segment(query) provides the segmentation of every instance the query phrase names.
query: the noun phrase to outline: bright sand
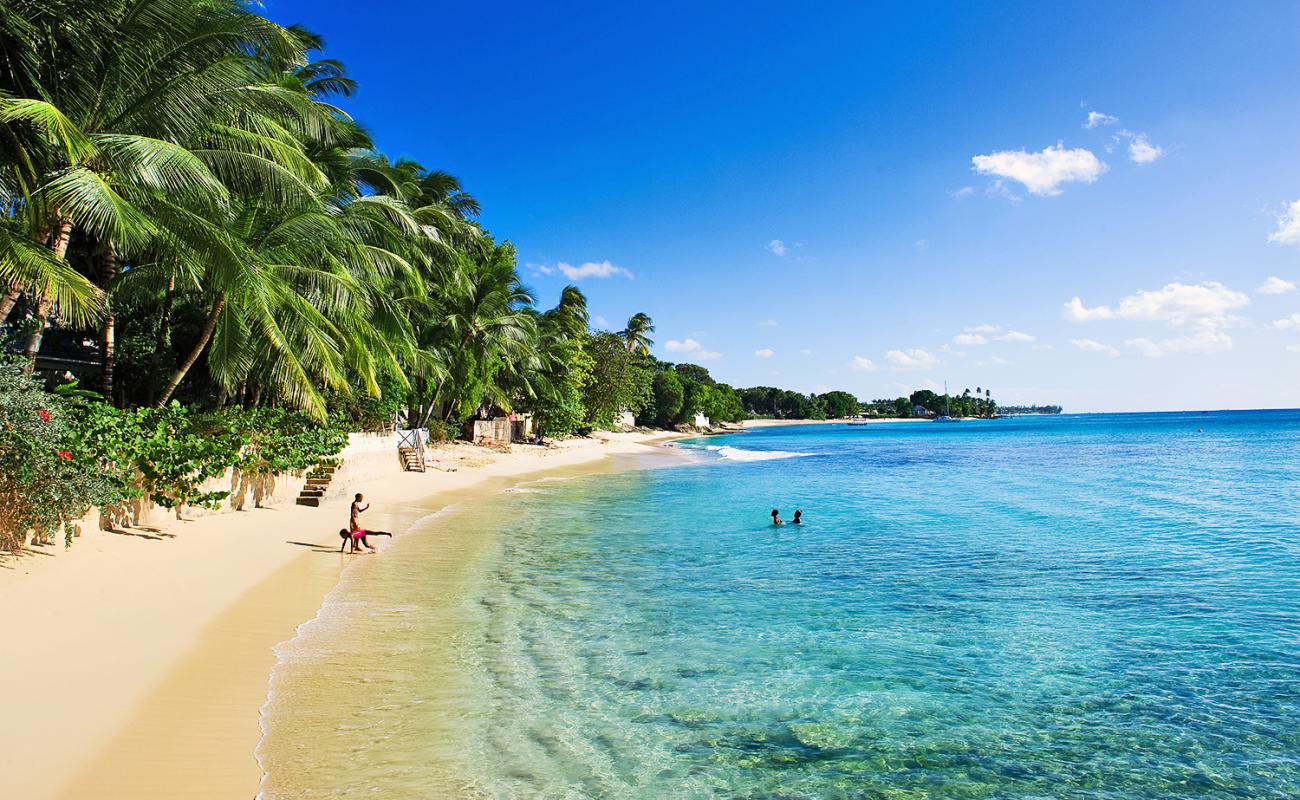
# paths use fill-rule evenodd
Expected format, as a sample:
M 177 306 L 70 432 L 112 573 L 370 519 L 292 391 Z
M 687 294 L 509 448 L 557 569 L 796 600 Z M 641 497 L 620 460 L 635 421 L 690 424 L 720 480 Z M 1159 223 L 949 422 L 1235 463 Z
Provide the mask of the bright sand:
M 258 710 L 265 701 L 274 645 L 293 636 L 297 626 L 311 617 L 347 565 L 360 557 L 328 555 L 338 550 L 337 530 L 346 523 L 347 498 L 312 508 L 290 506 L 224 514 L 170 523 L 162 531 L 87 532 L 69 549 L 47 547 L 19 560 L 0 561 L 0 606 L 7 610 L 0 659 L 0 720 L 0 798 L 252 798 L 261 775 L 253 753 L 260 736 Z M 507 455 L 465 446 L 450 448 L 444 458 L 463 464 L 456 472 L 401 473 L 397 469 L 357 488 L 374 507 L 365 517 L 368 526 L 400 532 L 400 518 L 384 508 L 432 497 L 436 506 L 445 493 L 486 490 L 495 480 L 592 463 L 611 455 L 645 453 L 649 434 L 624 434 L 571 442 L 558 449 L 519 448 Z

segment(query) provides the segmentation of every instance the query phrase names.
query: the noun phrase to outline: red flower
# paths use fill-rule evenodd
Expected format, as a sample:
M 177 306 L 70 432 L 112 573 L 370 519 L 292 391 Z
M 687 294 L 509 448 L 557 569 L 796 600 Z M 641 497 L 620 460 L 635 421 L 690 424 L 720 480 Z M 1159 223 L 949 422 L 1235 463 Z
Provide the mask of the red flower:
M 64 450 L 57 452 L 60 459 L 71 461 L 72 457 L 70 451 Z
M 42 421 L 47 423 L 51 421 L 51 416 L 47 409 L 42 408 L 38 411 L 38 415 Z

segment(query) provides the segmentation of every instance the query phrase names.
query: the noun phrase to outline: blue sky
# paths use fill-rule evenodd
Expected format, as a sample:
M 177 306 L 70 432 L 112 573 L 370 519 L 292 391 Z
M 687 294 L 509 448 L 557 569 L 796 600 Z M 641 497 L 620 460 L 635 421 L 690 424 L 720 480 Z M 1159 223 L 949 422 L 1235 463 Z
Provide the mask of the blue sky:
M 928 4 L 922 11 L 827 3 L 811 11 L 792 4 L 450 4 L 266 0 L 269 16 L 317 30 L 362 86 L 347 108 L 370 128 L 382 150 L 457 174 L 483 204 L 485 226 L 516 245 L 529 282 L 549 306 L 572 275 L 612 330 L 636 310 L 654 317 L 659 356 L 706 365 L 720 381 L 811 390 L 844 388 L 864 398 L 900 395 L 915 386 L 990 387 L 1002 403 L 1059 403 L 1074 411 L 1300 406 L 1300 81 L 1300 5 L 1290 3 Z

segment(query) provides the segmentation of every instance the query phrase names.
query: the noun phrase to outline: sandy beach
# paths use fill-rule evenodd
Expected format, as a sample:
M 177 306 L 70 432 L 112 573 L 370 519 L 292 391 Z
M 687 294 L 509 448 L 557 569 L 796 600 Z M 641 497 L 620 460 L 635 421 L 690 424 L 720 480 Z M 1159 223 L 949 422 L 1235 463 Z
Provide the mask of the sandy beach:
M 253 753 L 260 736 L 258 710 L 265 699 L 275 644 L 293 636 L 296 626 L 311 618 L 346 566 L 362 556 L 338 556 L 338 530 L 346 521 L 348 498 L 338 497 L 313 508 L 289 505 L 216 515 L 123 532 L 87 531 L 68 549 L 52 545 L 0 563 L 0 604 L 10 610 L 0 662 L 0 680 L 7 688 L 1 707 L 0 746 L 7 764 L 0 774 L 0 796 L 18 798 L 252 798 L 262 777 Z M 608 457 L 650 452 L 647 445 L 665 436 L 632 433 L 563 442 L 554 448 L 517 447 L 507 454 L 461 444 L 442 448 L 438 458 L 457 471 L 400 472 L 397 467 L 358 488 L 373 505 L 366 522 L 375 529 L 400 531 L 393 509 L 407 501 L 443 502 L 512 477 L 592 464 Z

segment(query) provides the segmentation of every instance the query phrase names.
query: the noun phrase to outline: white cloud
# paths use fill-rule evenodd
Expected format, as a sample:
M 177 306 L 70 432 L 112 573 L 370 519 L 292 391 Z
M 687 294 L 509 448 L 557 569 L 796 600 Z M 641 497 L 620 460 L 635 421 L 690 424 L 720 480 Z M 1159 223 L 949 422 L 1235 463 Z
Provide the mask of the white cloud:
M 1158 290 L 1141 290 L 1122 299 L 1115 309 L 1104 305 L 1093 308 L 1086 308 L 1077 296 L 1064 305 L 1064 317 L 1073 321 L 1120 319 L 1143 321 L 1162 321 L 1175 328 L 1221 328 L 1233 321 L 1227 311 L 1249 304 L 1249 298 L 1246 294 L 1234 291 L 1220 283 L 1211 281 L 1198 284 L 1170 283 Z
M 778 324 L 776 320 L 772 319 L 768 319 L 759 323 L 760 326 L 767 327 L 776 327 Z
M 1260 294 L 1271 295 L 1278 295 L 1288 293 L 1293 291 L 1297 288 L 1295 283 L 1275 276 L 1270 276 L 1263 284 L 1256 288 L 1256 292 Z
M 754 356 L 761 358 L 771 358 L 775 353 L 771 348 L 762 348 L 754 351 Z
M 1037 351 L 1044 351 L 1053 349 L 1053 345 L 1049 344 L 1042 344 L 1041 343 L 1032 345 L 1031 349 Z
M 887 362 L 896 369 L 915 369 L 919 370 L 930 369 L 938 364 L 938 358 L 923 348 L 915 348 L 904 350 L 891 350 L 887 352 L 885 357 Z
M 983 360 L 975 362 L 975 365 L 979 367 L 1009 365 L 1013 363 L 999 356 L 990 356 L 987 360 Z
M 1010 343 L 1031 343 L 1036 341 L 1036 337 L 1027 333 L 1015 330 L 1008 330 L 1007 332 L 993 337 L 995 340 Z
M 804 348 L 799 350 L 799 354 L 805 356 L 812 355 L 814 351 L 811 349 Z
M 592 320 L 595 326 L 599 328 L 604 328 L 608 326 L 608 320 L 604 316 L 600 315 L 596 315 Z
M 973 346 L 986 344 L 988 340 L 985 336 L 975 333 L 964 333 L 953 336 L 953 343 L 964 346 Z
M 1114 314 L 1108 306 L 1101 306 L 1091 309 L 1086 308 L 1083 304 L 1080 297 L 1075 296 L 1064 305 L 1063 316 L 1068 320 L 1078 322 L 1113 318 Z
M 1300 353 L 1300 344 L 1287 345 L 1286 349 L 1287 351 Z
M 1300 329 L 1300 313 L 1296 313 L 1291 315 L 1287 318 L 1276 320 L 1271 324 L 1271 327 L 1278 330 L 1285 330 Z
M 1137 134 L 1131 140 L 1128 147 L 1130 159 L 1139 164 L 1151 163 L 1164 155 L 1163 149 L 1149 142 L 1144 134 Z
M 554 268 L 548 265 L 529 262 L 526 262 L 525 266 L 536 273 L 544 275 L 550 275 L 555 271 Z
M 1071 343 L 1078 349 L 1088 352 L 1102 352 L 1107 353 L 1113 357 L 1118 357 L 1120 354 L 1117 349 L 1091 339 L 1082 338 L 1071 339 Z
M 1120 121 L 1117 117 L 1096 111 L 1089 111 L 1084 126 L 1087 129 L 1093 129 L 1102 126 L 1112 125 Z
M 1223 330 L 1239 320 L 1229 315 L 1228 311 L 1249 304 L 1249 298 L 1246 294 L 1234 291 L 1219 283 L 1184 284 L 1175 282 L 1155 291 L 1141 290 L 1122 299 L 1117 307 L 1101 306 L 1089 309 L 1076 297 L 1064 306 L 1065 318 L 1075 321 L 1118 319 L 1164 323 L 1170 328 L 1185 332 L 1180 336 L 1162 339 L 1142 337 L 1127 340 L 1125 344 L 1150 358 L 1173 354 L 1206 354 L 1226 351 L 1232 349 L 1232 338 Z
M 1079 148 L 1067 150 L 1059 143 L 1038 152 L 1016 151 L 1000 151 L 987 155 L 977 155 L 972 158 L 973 169 L 979 174 L 990 175 L 1020 182 L 1032 194 L 1043 196 L 1057 195 L 1061 193 L 1060 186 L 1064 183 L 1078 181 L 1086 183 L 1092 183 L 1108 170 L 1108 166 L 1087 149 Z
M 1171 338 L 1155 339 L 1144 337 L 1126 340 L 1125 344 L 1147 357 L 1156 358 L 1171 354 L 1208 354 L 1232 350 L 1232 339 L 1220 330 L 1204 329 L 1185 336 Z
M 1300 199 L 1292 203 L 1281 213 L 1276 216 L 1277 224 L 1276 229 L 1269 235 L 1268 241 L 1280 244 L 1300 246 Z
M 915 242 L 915 249 L 918 251 L 923 251 L 928 249 L 929 245 L 928 241 L 925 238 L 919 239 Z
M 970 333 L 976 333 L 991 334 L 1000 332 L 1002 329 L 1000 325 L 984 324 L 967 327 L 963 330 Z
M 959 199 L 973 195 L 975 191 L 974 187 L 968 185 L 955 190 L 949 190 L 948 195 L 955 199 Z
M 785 256 L 787 252 L 787 245 L 782 240 L 774 239 L 768 243 L 767 248 L 768 250 L 778 256 Z
M 687 338 L 681 341 L 675 340 L 669 340 L 665 343 L 665 347 L 668 351 L 682 354 L 696 360 L 716 360 L 723 355 L 719 352 L 706 350 L 696 339 Z
M 607 260 L 600 262 L 586 262 L 576 267 L 564 262 L 558 262 L 556 268 L 570 280 L 576 281 L 585 278 L 608 278 L 618 275 L 631 279 L 634 275 L 628 270 L 618 266 Z
M 875 371 L 877 368 L 874 362 L 869 358 L 861 356 L 854 356 L 850 365 L 853 369 L 861 371 Z

